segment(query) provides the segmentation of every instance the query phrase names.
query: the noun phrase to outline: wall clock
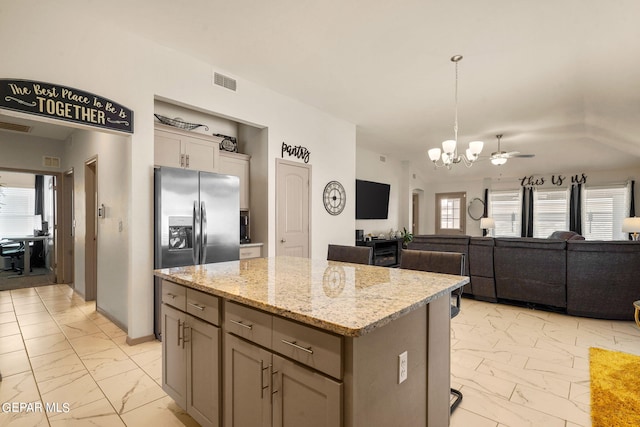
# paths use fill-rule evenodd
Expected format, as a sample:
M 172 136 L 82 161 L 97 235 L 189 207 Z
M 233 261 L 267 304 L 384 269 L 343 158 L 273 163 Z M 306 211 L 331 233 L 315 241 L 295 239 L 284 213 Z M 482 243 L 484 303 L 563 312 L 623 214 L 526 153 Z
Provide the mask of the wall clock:
M 336 181 L 331 181 L 324 187 L 323 197 L 323 201 L 326 211 L 332 215 L 339 215 L 343 211 L 346 204 L 346 193 L 344 188 L 340 182 Z

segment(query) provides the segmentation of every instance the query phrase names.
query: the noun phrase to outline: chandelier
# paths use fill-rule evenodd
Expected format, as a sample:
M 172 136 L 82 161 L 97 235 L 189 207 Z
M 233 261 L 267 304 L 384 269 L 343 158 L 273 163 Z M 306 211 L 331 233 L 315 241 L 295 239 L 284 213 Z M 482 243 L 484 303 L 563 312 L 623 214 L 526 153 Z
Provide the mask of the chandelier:
M 471 167 L 474 162 L 478 159 L 479 155 L 483 148 L 483 141 L 473 141 L 469 143 L 469 146 L 463 154 L 458 154 L 457 146 L 458 134 L 458 62 L 464 58 L 460 55 L 455 55 L 450 60 L 455 63 L 455 110 L 454 133 L 454 139 L 442 142 L 442 150 L 439 148 L 433 148 L 428 150 L 428 155 L 430 159 L 434 164 L 436 168 L 441 167 L 446 167 L 451 170 L 452 165 L 462 163 L 467 167 Z

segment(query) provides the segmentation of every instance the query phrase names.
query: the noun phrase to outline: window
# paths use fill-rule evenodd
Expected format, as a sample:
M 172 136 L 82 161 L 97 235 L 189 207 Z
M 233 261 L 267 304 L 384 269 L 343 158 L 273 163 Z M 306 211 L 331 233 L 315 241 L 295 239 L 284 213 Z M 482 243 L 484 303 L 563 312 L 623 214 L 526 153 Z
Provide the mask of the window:
M 35 218 L 34 213 L 35 207 L 35 193 L 33 188 L 2 187 L 2 194 L 0 197 L 0 203 L 3 203 L 0 207 L 0 238 L 15 237 L 29 235 L 33 235 Z
M 519 237 L 521 234 L 521 190 L 507 190 L 505 191 L 490 191 L 489 196 L 489 206 L 488 215 L 494 219 L 495 223 L 495 228 L 492 234 L 496 237 Z
M 569 230 L 568 218 L 569 218 L 569 189 L 548 189 L 550 190 L 535 189 L 534 194 L 533 227 L 533 237 L 546 238 L 555 231 Z
M 436 194 L 436 234 L 464 234 L 466 230 L 466 212 L 465 208 L 466 204 L 466 193 L 463 192 L 459 193 L 440 193 Z
M 621 232 L 623 219 L 628 215 L 627 200 L 629 192 L 625 185 L 601 187 L 589 187 L 584 189 L 584 199 L 582 226 L 582 233 L 586 240 L 626 240 L 626 233 Z

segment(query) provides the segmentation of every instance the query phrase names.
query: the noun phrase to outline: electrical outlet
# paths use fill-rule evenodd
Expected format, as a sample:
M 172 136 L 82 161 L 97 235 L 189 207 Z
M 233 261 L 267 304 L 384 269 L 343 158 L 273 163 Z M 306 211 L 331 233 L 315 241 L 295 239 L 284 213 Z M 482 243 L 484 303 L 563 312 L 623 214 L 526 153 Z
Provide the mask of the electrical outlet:
M 402 352 L 398 357 L 398 384 L 400 384 L 406 380 L 408 376 L 408 361 L 407 359 L 408 355 L 407 351 Z

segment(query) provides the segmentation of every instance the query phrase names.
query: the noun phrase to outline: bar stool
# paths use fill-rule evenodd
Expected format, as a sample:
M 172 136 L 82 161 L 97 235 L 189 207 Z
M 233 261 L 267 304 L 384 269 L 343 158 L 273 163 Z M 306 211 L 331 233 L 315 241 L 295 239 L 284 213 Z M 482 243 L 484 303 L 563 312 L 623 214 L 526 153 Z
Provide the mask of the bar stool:
M 639 328 L 640 326 L 640 300 L 638 300 L 633 303 L 635 310 L 635 321 Z

